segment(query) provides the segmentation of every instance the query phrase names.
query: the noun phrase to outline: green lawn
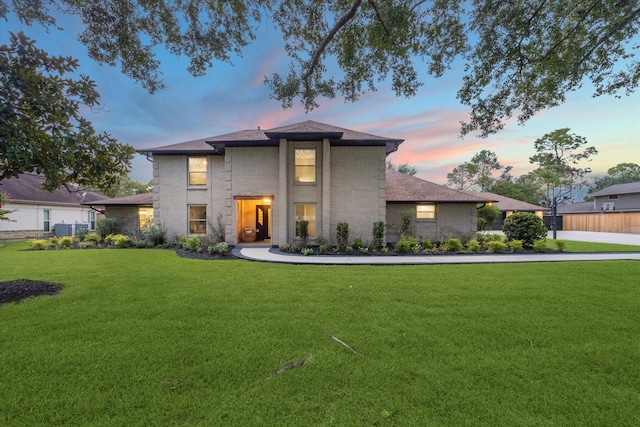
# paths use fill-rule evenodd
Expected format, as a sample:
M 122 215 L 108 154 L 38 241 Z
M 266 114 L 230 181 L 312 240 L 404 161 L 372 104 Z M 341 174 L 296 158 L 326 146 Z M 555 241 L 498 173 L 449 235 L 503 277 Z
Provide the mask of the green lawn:
M 182 259 L 169 250 L 96 250 L 22 251 L 26 244 L 7 244 L 0 251 L 0 280 L 24 278 L 64 283 L 63 293 L 0 306 L 0 425 L 5 426 L 239 426 L 384 425 L 449 426 L 640 425 L 640 264 L 635 261 L 436 266 L 302 266 L 236 261 L 205 261 Z M 273 371 L 287 363 L 304 358 L 310 352 L 314 357 L 307 363 L 265 380 Z M 359 351 L 356 355 L 327 335 L 332 334 Z

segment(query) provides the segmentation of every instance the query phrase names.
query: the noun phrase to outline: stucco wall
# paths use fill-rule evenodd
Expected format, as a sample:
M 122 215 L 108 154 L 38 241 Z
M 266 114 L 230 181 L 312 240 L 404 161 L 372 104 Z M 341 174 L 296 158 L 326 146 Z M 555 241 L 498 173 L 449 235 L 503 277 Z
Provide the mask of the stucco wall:
M 373 222 L 385 220 L 386 206 L 386 164 L 385 147 L 340 147 L 332 146 L 331 155 L 330 217 L 330 241 L 336 244 L 336 230 L 338 222 L 345 222 L 349 223 L 350 240 L 360 237 L 364 241 L 371 241 Z
M 602 210 L 603 203 L 613 203 L 616 211 L 628 209 L 633 209 L 635 210 L 640 209 L 640 193 L 633 194 L 620 194 L 617 199 L 609 199 L 609 196 L 603 196 L 595 198 L 595 209 Z
M 409 234 L 419 239 L 428 238 L 432 241 L 438 241 L 444 238 L 451 237 L 461 237 L 464 235 L 474 235 L 477 231 L 477 212 L 475 204 L 465 203 L 444 203 L 440 204 L 436 204 L 436 220 L 424 219 L 417 219 L 414 214 Z M 386 235 L 388 243 L 394 243 L 398 241 L 402 221 L 401 212 L 406 210 L 415 209 L 417 204 L 405 204 L 389 203 L 387 207 L 386 230 Z

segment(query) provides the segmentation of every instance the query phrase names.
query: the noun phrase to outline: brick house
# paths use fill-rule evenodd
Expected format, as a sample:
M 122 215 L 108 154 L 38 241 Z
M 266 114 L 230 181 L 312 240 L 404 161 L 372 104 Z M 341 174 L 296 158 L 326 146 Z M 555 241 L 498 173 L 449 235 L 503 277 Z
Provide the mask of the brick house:
M 386 160 L 387 156 L 398 149 L 403 140 L 372 135 L 312 121 L 307 121 L 267 130 L 247 130 L 139 151 L 153 161 L 154 188 L 153 197 L 154 222 L 164 224 L 170 236 L 208 234 L 220 218 L 228 244 L 237 244 L 258 242 L 275 245 L 294 242 L 299 232 L 298 225 L 301 220 L 308 220 L 311 243 L 320 235 L 335 244 L 337 223 L 348 222 L 351 238 L 360 237 L 364 241 L 370 240 L 374 221 L 384 221 L 389 225 L 387 210 L 395 211 L 397 206 L 389 207 Z M 413 197 L 389 201 L 394 204 L 412 205 L 419 203 L 443 204 L 440 208 L 436 207 L 432 218 L 425 218 L 425 231 L 433 240 L 446 226 L 462 234 L 475 231 L 475 204 L 480 199 L 428 182 L 453 197 L 456 203 L 464 205 L 455 212 L 446 211 L 451 201 L 445 197 L 429 200 Z M 412 177 L 412 182 L 427 182 Z M 436 222 L 449 225 L 438 227 Z M 391 180 L 400 182 L 402 177 Z

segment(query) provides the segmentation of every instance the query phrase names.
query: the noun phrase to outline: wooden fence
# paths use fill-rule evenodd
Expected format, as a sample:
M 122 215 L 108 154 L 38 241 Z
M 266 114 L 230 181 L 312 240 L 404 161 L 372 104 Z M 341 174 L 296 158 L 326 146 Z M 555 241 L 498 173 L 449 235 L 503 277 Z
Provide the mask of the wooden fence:
M 563 225 L 562 229 L 566 231 L 583 231 L 606 232 L 619 233 L 640 234 L 640 212 L 625 212 L 609 211 L 611 212 L 593 213 L 589 213 L 563 214 Z

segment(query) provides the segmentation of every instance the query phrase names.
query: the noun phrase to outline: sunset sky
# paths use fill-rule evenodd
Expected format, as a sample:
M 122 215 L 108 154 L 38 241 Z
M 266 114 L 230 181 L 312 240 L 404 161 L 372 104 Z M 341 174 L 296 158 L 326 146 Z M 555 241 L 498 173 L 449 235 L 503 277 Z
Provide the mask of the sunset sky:
M 257 127 L 265 129 L 307 120 L 312 120 L 382 136 L 405 139 L 400 149 L 388 159 L 397 164 L 408 162 L 417 168 L 419 177 L 445 185 L 447 173 L 484 148 L 495 152 L 503 165 L 512 165 L 515 177 L 534 169 L 527 159 L 535 153 L 534 141 L 546 133 L 565 127 L 588 140 L 588 146 L 595 146 L 600 153 L 588 165 L 596 174 L 603 175 L 608 168 L 623 162 L 640 163 L 640 92 L 618 99 L 611 97 L 592 98 L 588 87 L 568 95 L 566 104 L 539 114 L 523 126 L 512 123 L 497 135 L 484 139 L 469 136 L 459 139 L 459 122 L 467 119 L 466 109 L 454 98 L 462 80 L 460 70 L 453 69 L 439 80 L 423 74 L 424 84 L 415 98 L 398 98 L 384 82 L 380 83 L 378 92 L 365 93 L 357 103 L 347 103 L 342 99 L 319 99 L 320 107 L 306 115 L 300 103 L 285 111 L 277 101 L 269 99 L 269 91 L 262 81 L 276 71 L 286 73 L 288 63 L 278 31 L 267 26 L 254 43 L 245 49 L 243 58 L 234 58 L 234 66 L 217 62 L 204 77 L 194 78 L 186 70 L 189 60 L 164 54 L 160 56 L 167 89 L 150 96 L 141 86 L 121 74 L 118 67 L 100 66 L 87 57 L 85 47 L 76 40 L 79 28 L 73 18 L 63 17 L 58 23 L 65 31 L 51 29 L 48 33 L 39 26 L 27 27 L 20 25 L 12 15 L 8 22 L 0 21 L 0 44 L 8 43 L 8 31 L 23 31 L 51 54 L 72 56 L 80 60 L 80 73 L 86 74 L 96 81 L 103 108 L 98 112 L 87 111 L 86 116 L 99 132 L 106 131 L 120 141 L 140 149 L 177 143 Z M 137 154 L 131 174 L 133 178 L 145 182 L 151 179 L 151 162 Z

